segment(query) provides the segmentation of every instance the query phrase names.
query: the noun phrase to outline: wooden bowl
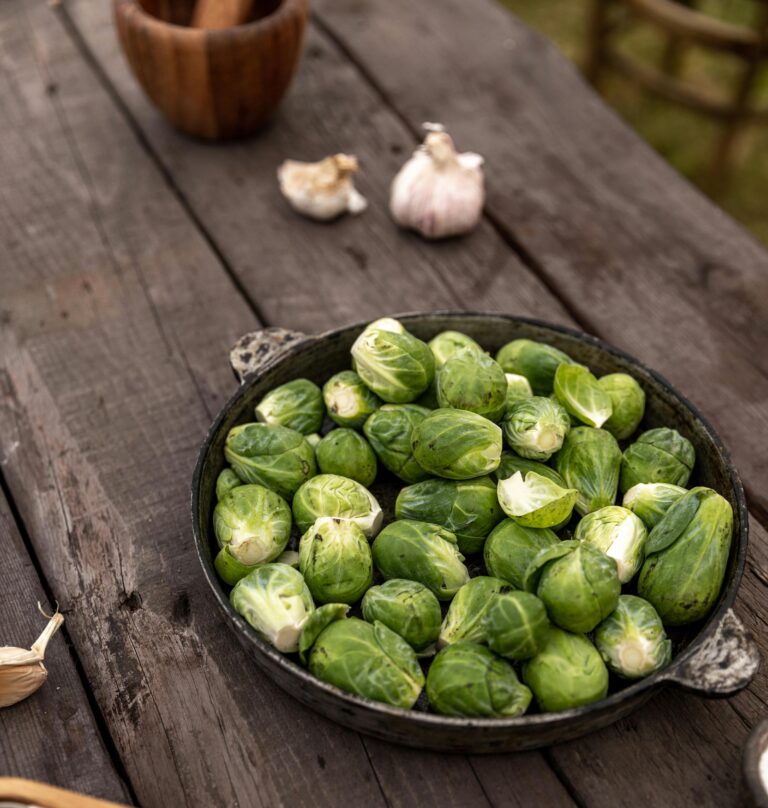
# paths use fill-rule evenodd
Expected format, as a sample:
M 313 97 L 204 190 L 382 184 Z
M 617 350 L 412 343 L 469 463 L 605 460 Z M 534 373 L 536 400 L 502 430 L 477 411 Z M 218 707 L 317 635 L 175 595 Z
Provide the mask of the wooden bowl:
M 114 16 L 120 42 L 132 71 L 149 98 L 178 129 L 190 134 L 212 140 L 233 138 L 252 134 L 265 124 L 276 108 L 290 84 L 300 56 L 307 13 L 307 0 L 256 0 L 251 20 L 235 27 L 213 30 L 189 27 L 195 0 L 113 0 Z

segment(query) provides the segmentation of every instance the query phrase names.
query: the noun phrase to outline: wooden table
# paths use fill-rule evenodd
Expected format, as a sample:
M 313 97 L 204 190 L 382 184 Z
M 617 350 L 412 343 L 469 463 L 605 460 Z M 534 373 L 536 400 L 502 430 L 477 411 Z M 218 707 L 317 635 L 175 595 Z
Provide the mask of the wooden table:
M 555 49 L 489 0 L 316 0 L 300 74 L 275 124 L 256 140 L 216 147 L 174 133 L 143 98 L 117 50 L 107 1 L 69 0 L 55 9 L 43 0 L 0 2 L 0 459 L 3 483 L 0 507 L 0 641 L 27 645 L 43 626 L 35 602 L 60 603 L 67 625 L 49 648 L 50 683 L 25 703 L 0 712 L 0 774 L 32 777 L 111 799 L 150 806 L 433 805 L 725 806 L 735 804 L 743 742 L 765 709 L 766 672 L 736 698 L 714 702 L 668 690 L 628 720 L 576 742 L 524 755 L 462 758 L 405 750 L 346 731 L 298 705 L 261 674 L 226 629 L 193 554 L 189 510 L 190 474 L 206 427 L 234 387 L 226 353 L 239 334 L 271 323 L 311 332 L 400 310 L 465 308 L 509 312 L 577 326 L 624 348 L 661 372 L 703 409 L 731 448 L 748 490 L 753 514 L 750 556 L 736 609 L 765 651 L 768 571 L 768 256 L 751 237 L 678 176 L 610 112 Z M 460 147 L 487 158 L 489 198 L 483 226 L 465 240 L 431 245 L 395 229 L 385 209 L 389 181 L 413 148 L 424 119 L 445 122 Z M 290 213 L 277 191 L 275 168 L 283 158 L 316 159 L 335 151 L 356 153 L 364 169 L 359 185 L 372 204 L 364 215 L 322 227 Z

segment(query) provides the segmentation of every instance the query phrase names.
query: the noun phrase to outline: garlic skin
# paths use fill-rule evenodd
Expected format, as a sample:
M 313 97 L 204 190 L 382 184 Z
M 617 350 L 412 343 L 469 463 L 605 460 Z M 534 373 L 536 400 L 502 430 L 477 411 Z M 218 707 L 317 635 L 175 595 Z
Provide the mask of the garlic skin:
M 358 161 L 353 155 L 337 154 L 314 163 L 308 163 L 291 160 L 284 161 L 279 167 L 277 173 L 281 191 L 294 209 L 304 215 L 317 220 L 326 221 L 336 218 L 346 212 L 357 214 L 366 209 L 367 201 L 354 187 L 353 176 L 358 170 Z
M 440 124 L 425 123 L 424 127 L 428 132 L 423 144 L 404 165 L 393 180 L 390 196 L 390 213 L 400 226 L 417 231 L 427 239 L 437 239 L 464 234 L 472 230 L 479 222 L 485 200 L 483 158 L 473 152 L 457 153 L 451 138 Z

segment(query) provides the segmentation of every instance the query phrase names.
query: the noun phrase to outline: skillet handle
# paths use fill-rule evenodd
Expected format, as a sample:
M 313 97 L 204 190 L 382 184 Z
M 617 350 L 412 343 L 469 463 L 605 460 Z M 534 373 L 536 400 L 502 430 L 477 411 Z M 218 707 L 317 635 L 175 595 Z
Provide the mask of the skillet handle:
M 717 629 L 694 654 L 664 677 L 667 681 L 704 696 L 717 697 L 729 696 L 745 688 L 756 674 L 760 664 L 760 655 L 755 641 L 731 608 L 729 609 Z
M 270 327 L 258 331 L 250 332 L 242 336 L 235 344 L 230 352 L 229 358 L 230 364 L 236 377 L 241 384 L 246 377 L 254 373 L 290 347 L 310 338 L 302 332 L 276 327 Z

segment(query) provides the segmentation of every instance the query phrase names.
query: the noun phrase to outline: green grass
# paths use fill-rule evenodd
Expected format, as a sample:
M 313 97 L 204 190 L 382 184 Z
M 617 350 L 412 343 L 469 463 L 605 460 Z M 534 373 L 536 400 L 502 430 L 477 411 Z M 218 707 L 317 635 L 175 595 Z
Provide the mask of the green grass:
M 659 98 L 609 71 L 601 86 L 604 97 L 662 156 L 768 245 L 768 124 L 748 128 L 738 143 L 730 180 L 725 188 L 714 193 L 710 180 L 709 163 L 720 128 L 714 120 Z M 581 65 L 584 61 L 590 0 L 502 0 L 517 16 L 555 41 L 569 58 Z M 680 75 L 687 83 L 717 98 L 728 99 L 741 70 L 741 62 L 737 58 L 696 47 L 688 47 L 683 53 Z M 616 38 L 616 46 L 641 61 L 654 66 L 659 65 L 666 43 L 659 29 L 635 22 Z M 697 7 L 717 18 L 732 23 L 749 24 L 759 4 L 758 0 L 698 0 Z M 759 76 L 757 98 L 768 106 L 768 64 Z

